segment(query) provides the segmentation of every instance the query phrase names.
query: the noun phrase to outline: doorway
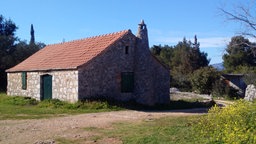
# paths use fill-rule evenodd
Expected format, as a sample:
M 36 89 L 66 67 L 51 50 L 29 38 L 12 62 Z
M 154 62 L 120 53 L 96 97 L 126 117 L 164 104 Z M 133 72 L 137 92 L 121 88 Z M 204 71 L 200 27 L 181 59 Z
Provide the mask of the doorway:
M 47 74 L 48 75 L 45 75 L 41 76 L 42 83 L 41 84 L 41 100 L 50 99 L 52 99 L 52 76 Z

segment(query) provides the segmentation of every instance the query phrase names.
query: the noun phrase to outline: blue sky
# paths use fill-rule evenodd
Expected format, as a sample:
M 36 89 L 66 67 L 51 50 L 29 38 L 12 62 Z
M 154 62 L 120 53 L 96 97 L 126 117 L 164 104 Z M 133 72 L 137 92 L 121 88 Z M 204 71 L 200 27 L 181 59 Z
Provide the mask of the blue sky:
M 130 29 L 136 35 L 138 23 L 143 19 L 147 25 L 149 37 L 150 46 L 155 45 L 175 45 L 185 37 L 189 40 L 193 41 L 194 35 L 197 35 L 200 45 L 201 51 L 207 52 L 212 64 L 222 62 L 222 57 L 225 48 L 231 37 L 237 34 L 241 26 L 233 22 L 226 21 L 225 17 L 221 14 L 219 8 L 222 7 L 229 10 L 233 7 L 250 2 L 250 0 L 1 0 L 1 7 L 0 12 L 5 18 L 9 18 L 17 24 L 18 28 L 16 34 L 20 39 L 29 41 L 30 37 L 30 25 L 34 24 L 35 35 L 36 41 L 42 42 L 48 44 L 58 43 L 64 40 L 67 41 L 84 38 L 97 35 Z

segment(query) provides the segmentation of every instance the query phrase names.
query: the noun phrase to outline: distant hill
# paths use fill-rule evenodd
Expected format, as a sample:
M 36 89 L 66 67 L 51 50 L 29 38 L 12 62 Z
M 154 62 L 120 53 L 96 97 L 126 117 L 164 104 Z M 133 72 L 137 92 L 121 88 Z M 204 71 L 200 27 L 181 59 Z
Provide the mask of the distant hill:
M 212 66 L 218 70 L 219 71 L 220 71 L 224 70 L 224 66 L 223 63 L 218 63 L 210 65 Z

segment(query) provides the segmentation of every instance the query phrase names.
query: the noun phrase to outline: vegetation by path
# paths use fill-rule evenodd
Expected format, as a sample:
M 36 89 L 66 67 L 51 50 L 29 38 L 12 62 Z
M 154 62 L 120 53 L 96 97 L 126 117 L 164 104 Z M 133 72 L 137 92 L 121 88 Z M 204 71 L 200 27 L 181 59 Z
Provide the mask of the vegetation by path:
M 153 118 L 149 118 L 138 121 L 121 122 L 117 122 L 111 125 L 111 127 L 102 127 L 104 128 L 90 127 L 84 128 L 84 131 L 93 134 L 92 136 L 87 138 L 87 141 L 91 141 L 97 143 L 107 140 L 111 140 L 115 143 L 134 144 L 143 143 L 141 144 L 155 143 L 153 144 L 164 143 L 172 144 L 189 143 L 200 143 L 200 139 L 195 140 L 193 135 L 196 135 L 193 131 L 192 123 L 193 123 L 201 116 L 179 116 L 175 115 L 177 116 L 159 118 L 157 119 Z M 81 143 L 86 142 L 83 137 L 75 139 L 58 138 L 56 142 L 67 143 Z
M 8 96 L 4 93 L 0 93 L 0 120 L 7 119 L 33 119 L 53 117 L 73 114 L 88 113 L 98 112 L 115 111 L 123 109 L 119 107 L 110 105 L 106 102 L 78 102 L 73 104 L 54 99 L 55 100 L 48 100 L 40 102 L 39 102 L 34 99 L 29 98 L 25 97 L 18 97 Z
M 105 139 L 113 138 L 117 139 L 123 143 L 135 144 L 140 143 L 166 143 L 170 144 L 191 143 L 217 143 L 252 144 L 256 143 L 256 125 L 255 123 L 256 117 L 255 113 L 256 109 L 256 101 L 252 102 L 248 102 L 243 100 L 239 100 L 231 104 L 224 108 L 216 107 L 211 108 L 207 115 L 186 116 L 165 117 L 158 119 L 144 119 L 143 121 L 131 122 L 122 122 L 116 123 L 110 128 L 97 128 L 95 127 L 85 128 L 85 131 L 97 133 L 97 135 L 90 140 L 101 141 Z M 63 139 L 59 139 L 60 141 L 65 142 L 74 142 L 71 140 Z M 82 139 L 76 139 L 76 142 L 82 142 Z
M 62 117 L 55 117 L 44 119 L 37 119 L 15 120 L 0 120 L 0 131 L 4 131 L 4 133 L 0 133 L 0 143 L 20 143 L 20 144 L 40 142 L 55 141 L 58 143 L 122 143 L 123 139 L 117 136 L 112 135 L 105 135 L 105 133 L 112 133 L 115 131 L 119 131 L 119 126 L 126 125 L 132 127 L 133 124 L 139 128 L 132 133 L 136 135 L 136 132 L 143 132 L 139 127 L 148 122 L 149 123 L 153 122 L 156 126 L 162 123 L 161 128 L 157 131 L 161 133 L 161 131 L 169 128 L 164 126 L 168 121 L 165 123 L 161 122 L 161 118 L 165 119 L 167 117 L 173 118 L 178 117 L 185 117 L 187 116 L 202 115 L 201 111 L 198 111 L 198 109 L 193 109 L 195 110 L 181 112 L 183 111 L 155 111 L 151 112 L 127 110 L 125 111 L 117 111 L 97 113 L 70 115 Z M 179 126 L 179 122 L 183 122 L 179 119 L 172 119 L 178 122 L 172 126 L 177 125 L 177 127 L 184 128 L 184 126 Z M 105 131 L 106 132 L 98 132 L 97 129 Z M 155 130 L 151 130 L 150 129 L 149 134 Z M 168 135 L 167 131 L 164 132 L 164 134 Z M 106 131 L 111 129 L 114 131 Z M 126 135 L 124 132 L 122 135 Z M 92 131 L 94 129 L 97 131 Z
M 60 143 L 149 143 L 227 143 L 236 141 L 256 143 L 255 131 L 256 127 L 255 123 L 255 102 L 235 101 L 230 105 L 225 108 L 219 108 L 215 107 L 211 109 L 209 114 L 205 115 L 206 108 L 183 110 L 167 110 L 163 111 L 151 110 L 135 111 L 129 110 L 114 112 L 113 111 L 113 106 L 104 107 L 109 103 L 92 102 L 95 103 L 90 108 L 87 104 L 73 104 L 66 103 L 56 100 L 38 102 L 32 99 L 19 97 L 7 97 L 4 93 L 0 97 L 0 110 L 1 114 L 0 125 L 0 130 L 5 132 L 0 134 L 0 143 L 29 143 L 53 141 Z M 96 113 L 86 114 L 79 114 L 87 111 L 95 111 L 99 112 L 104 110 L 113 112 Z M 176 101 L 177 106 L 185 104 L 183 108 L 189 105 L 189 102 L 180 101 Z M 8 120 L 10 119 L 26 119 L 24 120 Z M 29 119 L 31 118 L 44 118 L 42 119 Z M 64 117 L 53 117 L 61 115 Z M 87 110 L 84 106 L 87 105 Z
M 204 138 L 203 144 L 204 143 L 221 143 L 244 144 L 255 144 L 256 142 L 256 106 L 256 101 L 252 102 L 250 102 L 243 100 L 239 100 L 228 106 L 224 108 L 216 107 L 211 108 L 206 116 L 201 118 L 198 122 L 199 122 L 196 129 L 197 130 L 199 135 L 197 135 L 200 140 L 203 136 Z
M 132 102 L 124 103 L 114 103 L 103 101 L 91 101 L 72 103 L 65 102 L 55 99 L 51 100 L 47 100 L 40 102 L 30 98 L 26 97 L 12 96 L 8 96 L 4 93 L 0 93 L 0 119 L 33 119 L 53 117 L 73 114 L 88 113 L 99 112 L 114 111 L 127 109 L 142 110 L 170 110 L 179 109 L 202 108 L 208 108 L 214 105 L 215 103 L 211 101 L 205 102 L 201 102 L 197 100 L 175 100 L 171 101 L 169 105 L 159 105 L 151 107 L 142 106 Z

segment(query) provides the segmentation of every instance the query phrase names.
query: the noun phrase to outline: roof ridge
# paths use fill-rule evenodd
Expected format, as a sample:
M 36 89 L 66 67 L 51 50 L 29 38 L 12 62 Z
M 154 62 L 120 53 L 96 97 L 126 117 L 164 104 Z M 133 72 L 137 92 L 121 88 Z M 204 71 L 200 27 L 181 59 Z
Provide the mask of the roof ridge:
M 128 30 L 124 30 L 110 33 L 102 34 L 94 36 L 92 36 L 84 38 L 72 40 L 65 42 L 56 43 L 52 44 L 48 44 L 47 46 L 52 46 L 62 44 L 73 43 L 74 42 L 81 41 L 85 40 L 90 39 L 101 37 L 113 35 L 121 33 L 128 32 L 131 30 L 129 28 Z

